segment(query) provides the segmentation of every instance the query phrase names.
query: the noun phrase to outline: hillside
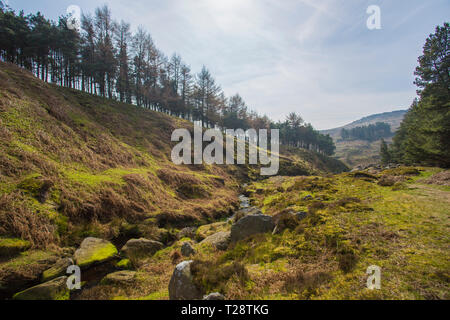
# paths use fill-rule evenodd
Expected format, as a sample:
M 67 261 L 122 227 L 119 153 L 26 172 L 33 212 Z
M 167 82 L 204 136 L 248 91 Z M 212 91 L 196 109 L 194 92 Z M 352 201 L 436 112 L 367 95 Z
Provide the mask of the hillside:
M 392 131 L 396 131 L 399 127 L 407 110 L 399 110 L 397 111 L 389 112 L 367 116 L 341 127 L 325 130 L 321 130 L 321 133 L 325 134 L 329 134 L 331 136 L 336 140 L 340 138 L 340 134 L 342 129 L 351 129 L 360 126 L 365 126 L 379 122 L 383 122 L 389 124 L 391 127 Z
M 0 63 L 0 72 L 0 191 L 0 258 L 32 247 L 23 257 L 27 270 L 0 265 L 0 295 L 8 297 L 13 293 L 37 281 L 36 275 L 45 266 L 33 264 L 34 259 L 49 262 L 79 246 L 83 239 L 90 236 L 109 240 L 120 247 L 130 238 L 143 237 L 169 245 L 176 239 L 175 235 L 181 228 L 213 222 L 232 215 L 239 205 L 238 196 L 241 184 L 256 176 L 256 168 L 244 166 L 176 166 L 169 160 L 173 144 L 170 140 L 174 128 L 193 128 L 191 123 L 168 115 L 105 99 L 78 91 L 47 84 L 35 78 L 32 74 L 13 65 Z M 303 174 L 317 174 L 337 172 L 347 169 L 342 163 L 312 152 L 301 151 L 303 157 L 282 155 L 280 170 L 288 175 Z
M 363 166 L 380 162 L 379 152 L 380 148 L 380 140 L 369 142 L 370 141 L 357 140 L 345 141 L 341 139 L 341 133 L 342 129 L 351 129 L 356 127 L 365 126 L 381 122 L 389 124 L 393 133 L 400 127 L 407 110 L 401 110 L 368 116 L 341 127 L 322 131 L 320 132 L 323 134 L 329 134 L 333 139 L 336 145 L 336 149 L 335 158 L 339 159 L 349 166 L 354 167 L 359 165 Z M 391 142 L 393 138 L 387 138 L 386 141 Z

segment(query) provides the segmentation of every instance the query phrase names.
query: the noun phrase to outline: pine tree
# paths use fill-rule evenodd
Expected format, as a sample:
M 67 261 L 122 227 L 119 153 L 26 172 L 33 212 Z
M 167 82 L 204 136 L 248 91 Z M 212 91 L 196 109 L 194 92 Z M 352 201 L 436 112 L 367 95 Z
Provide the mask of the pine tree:
M 118 72 L 116 82 L 116 89 L 119 95 L 119 100 L 122 102 L 126 101 L 128 103 L 132 102 L 131 86 L 130 81 L 129 59 L 129 55 L 128 50 L 130 39 L 131 39 L 130 24 L 121 21 L 116 30 L 116 38 L 118 50 L 118 55 L 117 59 L 118 63 Z
M 417 77 L 415 83 L 418 87 L 420 99 L 414 102 L 408 112 L 399 130 L 394 138 L 393 152 L 395 161 L 411 164 L 415 163 L 450 167 L 450 47 L 450 25 L 446 23 L 442 27 L 438 26 L 435 33 L 429 36 L 424 47 L 423 54 L 419 59 L 419 65 L 414 73 Z
M 384 165 L 386 165 L 390 163 L 392 159 L 390 152 L 389 152 L 387 144 L 384 139 L 381 139 L 380 148 L 381 163 Z

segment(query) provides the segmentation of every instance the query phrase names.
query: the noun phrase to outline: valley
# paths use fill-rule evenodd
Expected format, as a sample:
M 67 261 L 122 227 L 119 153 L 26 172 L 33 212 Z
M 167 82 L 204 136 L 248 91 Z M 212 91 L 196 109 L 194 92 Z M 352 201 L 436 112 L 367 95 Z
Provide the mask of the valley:
M 337 161 L 311 151 L 282 147 L 280 162 L 280 175 L 266 179 L 258 178 L 259 167 L 246 166 L 175 166 L 170 160 L 170 129 L 179 126 L 193 129 L 189 122 L 151 111 L 43 83 L 27 72 L 9 64 L 1 64 L 0 74 L 1 155 L 0 196 L 0 295 L 2 299 L 123 300 L 214 299 L 449 299 L 448 249 L 450 192 L 448 171 L 429 167 L 402 167 L 386 170 L 372 169 L 347 173 L 348 169 Z M 73 264 L 81 266 L 81 290 L 68 291 L 65 285 L 67 267 Z M 368 290 L 366 269 L 373 264 L 382 269 L 382 290 Z
M 381 140 L 370 141 L 357 139 L 344 140 L 341 135 L 342 129 L 348 130 L 358 127 L 362 127 L 379 123 L 385 123 L 389 125 L 393 134 L 397 131 L 406 113 L 406 110 L 400 110 L 398 111 L 388 112 L 369 116 L 353 122 L 345 126 L 333 129 L 320 131 L 323 134 L 329 134 L 333 139 L 336 145 L 336 152 L 334 157 L 342 161 L 347 165 L 352 168 L 359 166 L 363 167 L 375 164 L 380 162 L 380 146 Z M 392 143 L 392 136 L 383 139 L 388 143 Z

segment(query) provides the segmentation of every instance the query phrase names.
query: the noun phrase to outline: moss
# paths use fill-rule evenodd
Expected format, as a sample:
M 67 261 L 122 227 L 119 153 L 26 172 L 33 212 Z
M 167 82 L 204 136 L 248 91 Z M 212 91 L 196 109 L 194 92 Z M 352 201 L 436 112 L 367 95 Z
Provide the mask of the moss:
M 38 194 L 40 189 L 42 188 L 43 184 L 42 176 L 39 174 L 33 174 L 27 177 L 18 184 L 18 188 L 19 188 L 30 193 L 32 196 L 36 197 Z
M 167 299 L 169 295 L 167 290 L 162 290 L 164 291 L 160 291 L 152 293 L 144 297 L 138 299 L 141 300 L 160 300 Z
M 408 188 L 406 184 L 401 182 L 397 182 L 392 186 L 392 190 L 394 191 L 407 190 Z
M 392 169 L 385 170 L 381 173 L 387 175 L 399 176 L 406 175 L 410 175 L 415 176 L 420 175 L 421 171 L 419 168 L 413 167 L 401 167 Z
M 61 275 L 61 274 L 65 274 L 63 273 L 65 272 L 61 273 L 61 270 L 57 270 L 56 268 L 51 268 L 49 269 L 44 271 L 41 278 L 43 283 L 44 282 L 45 282 L 55 278 Z
M 13 297 L 14 300 L 70 300 L 70 292 L 66 284 L 66 277 L 61 277 L 50 281 L 36 286 L 17 293 Z
M 142 233 L 138 225 L 130 224 L 125 222 L 120 225 L 120 236 L 125 238 L 128 239 L 137 239 L 142 237 Z
M 132 262 L 128 259 L 121 259 L 116 265 L 117 268 L 124 270 L 129 270 L 133 269 L 133 267 Z
M 219 232 L 226 231 L 229 229 L 229 225 L 225 222 L 219 222 L 215 223 L 201 226 L 196 230 L 196 234 L 195 236 L 196 240 L 200 241 L 214 234 Z
M 12 256 L 20 253 L 27 250 L 31 247 L 31 243 L 28 241 L 16 238 L 0 238 L 0 256 Z
M 101 246 L 89 251 L 88 253 L 77 259 L 76 263 L 80 267 L 86 267 L 96 263 L 100 263 L 101 262 L 106 261 L 114 257 L 118 254 L 118 250 L 113 244 L 109 243 L 105 243 L 105 244 Z
M 237 261 L 243 259 L 246 255 L 249 249 L 249 245 L 243 242 L 238 242 L 234 247 L 230 249 L 225 253 L 224 254 L 221 259 L 224 261 L 228 261 L 232 260 Z
M 372 180 L 376 180 L 378 179 L 377 176 L 374 175 L 367 172 L 362 171 L 359 171 L 351 173 L 348 175 L 355 178 L 359 178 L 368 179 L 368 181 Z
M 107 244 L 102 248 L 95 250 L 90 259 L 92 261 L 101 261 L 106 259 L 117 254 L 118 253 L 117 249 L 114 245 L 110 244 Z M 80 264 L 83 265 L 83 263 Z
M 298 252 L 294 249 L 289 247 L 277 247 L 271 251 L 270 260 L 271 262 L 282 258 L 289 257 L 293 257 L 297 256 Z
M 20 270 L 29 268 L 31 266 L 39 264 L 39 261 L 56 260 L 55 253 L 50 251 L 34 250 L 28 250 L 30 251 L 21 252 L 19 255 L 0 264 L 0 270 L 2 269 L 7 270 L 5 269 L 15 270 L 20 272 Z
M 132 300 L 166 300 L 169 298 L 169 294 L 167 289 L 159 291 L 157 291 L 150 294 L 142 297 L 135 298 Z M 116 296 L 111 299 L 113 300 L 120 300 L 124 301 L 127 300 L 131 300 L 129 297 L 125 296 Z
M 91 187 L 96 187 L 106 183 L 110 183 L 120 185 L 124 185 L 125 183 L 123 177 L 130 174 L 136 174 L 141 173 L 145 174 L 148 173 L 148 169 L 144 168 L 127 168 L 119 168 L 109 169 L 97 174 L 92 173 L 87 169 L 81 167 L 77 169 L 65 169 L 63 173 L 69 180 L 73 182 L 81 185 L 85 185 Z

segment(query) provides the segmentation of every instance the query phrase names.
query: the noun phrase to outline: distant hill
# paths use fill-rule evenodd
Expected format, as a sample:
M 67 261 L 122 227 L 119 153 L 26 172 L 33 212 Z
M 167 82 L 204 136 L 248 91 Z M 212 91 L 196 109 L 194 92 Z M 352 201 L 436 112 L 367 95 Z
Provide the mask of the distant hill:
M 360 119 L 344 126 L 336 128 L 320 131 L 320 132 L 324 134 L 328 134 L 333 137 L 335 141 L 340 138 L 340 134 L 342 129 L 351 129 L 360 126 L 365 126 L 379 122 L 383 122 L 391 125 L 392 131 L 396 131 L 399 127 L 407 111 L 408 110 L 400 110 L 396 111 L 371 115 Z
M 389 112 L 371 115 L 360 119 L 344 126 L 332 129 L 320 131 L 321 133 L 330 135 L 333 139 L 336 145 L 336 158 L 342 161 L 352 168 L 358 165 L 365 165 L 379 162 L 379 154 L 380 140 L 370 142 L 361 140 L 343 141 L 341 138 L 341 133 L 342 129 L 351 129 L 356 127 L 365 126 L 379 122 L 390 124 L 393 132 L 397 131 L 407 111 L 408 110 L 399 110 L 397 111 Z M 391 139 L 385 139 L 389 142 Z

